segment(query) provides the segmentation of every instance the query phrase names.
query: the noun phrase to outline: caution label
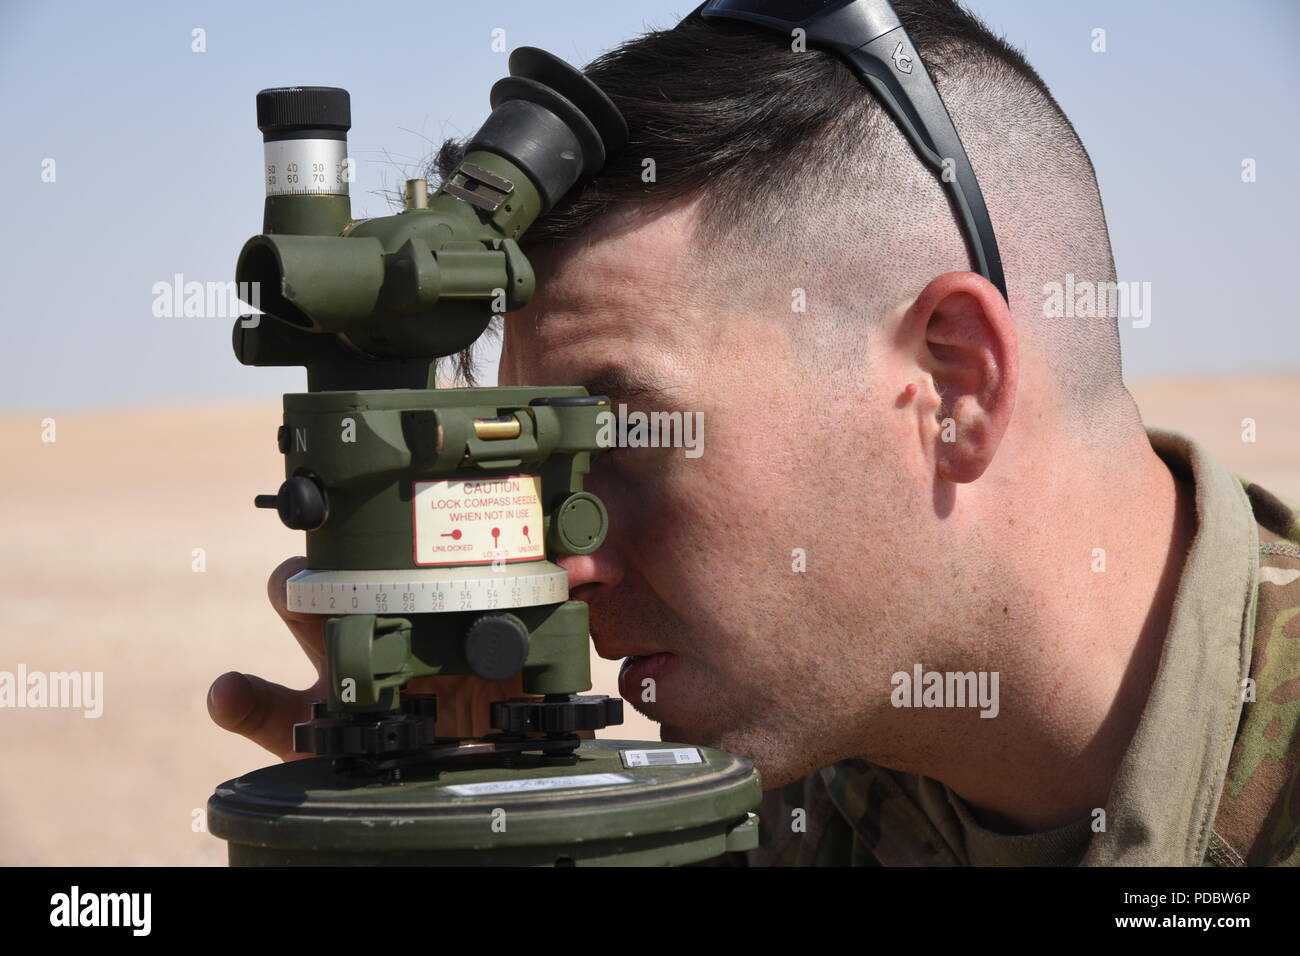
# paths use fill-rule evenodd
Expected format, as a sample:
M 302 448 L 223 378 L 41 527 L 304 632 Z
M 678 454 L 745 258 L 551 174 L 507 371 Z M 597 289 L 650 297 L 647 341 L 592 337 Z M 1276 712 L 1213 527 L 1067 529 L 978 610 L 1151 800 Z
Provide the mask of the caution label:
M 474 565 L 532 560 L 544 557 L 543 534 L 544 530 L 540 477 L 531 475 L 413 482 L 414 563 L 421 566 Z

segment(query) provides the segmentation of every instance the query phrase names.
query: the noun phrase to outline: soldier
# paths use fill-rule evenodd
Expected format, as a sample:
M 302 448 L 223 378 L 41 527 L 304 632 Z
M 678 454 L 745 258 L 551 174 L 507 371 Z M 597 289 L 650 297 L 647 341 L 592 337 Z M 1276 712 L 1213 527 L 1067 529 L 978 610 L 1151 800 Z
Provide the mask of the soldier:
M 950 0 L 900 0 L 895 6 L 935 80 L 979 178 L 1001 250 L 1009 298 L 977 271 L 941 185 L 863 84 L 835 57 L 749 25 L 688 17 L 673 30 L 649 33 L 602 57 L 587 71 L 627 116 L 632 144 L 592 183 L 555 209 L 526 235 L 540 292 L 505 324 L 500 384 L 581 384 L 637 409 L 702 414 L 709 431 L 708 452 L 696 460 L 673 448 L 622 448 L 600 455 L 587 484 L 609 508 L 611 534 L 594 555 L 564 558 L 574 597 L 590 601 L 594 645 L 607 658 L 627 657 L 621 694 L 662 726 L 663 737 L 751 756 L 765 779 L 761 848 L 728 863 L 908 865 L 1300 864 L 1295 741 L 1300 709 L 1300 525 L 1294 506 L 1234 475 L 1189 436 L 1145 426 L 1122 380 L 1117 317 L 1095 294 L 1053 309 L 1062 288 L 1112 289 L 1116 271 L 1089 154 L 1041 79 L 1024 58 Z M 275 748 L 312 694 L 228 676 L 215 684 L 209 702 L 217 722 Z M 997 707 L 956 706 L 948 675 L 996 678 Z M 899 706 L 897 688 L 920 673 L 922 706 Z M 443 172 L 458 158 L 451 142 L 439 157 Z

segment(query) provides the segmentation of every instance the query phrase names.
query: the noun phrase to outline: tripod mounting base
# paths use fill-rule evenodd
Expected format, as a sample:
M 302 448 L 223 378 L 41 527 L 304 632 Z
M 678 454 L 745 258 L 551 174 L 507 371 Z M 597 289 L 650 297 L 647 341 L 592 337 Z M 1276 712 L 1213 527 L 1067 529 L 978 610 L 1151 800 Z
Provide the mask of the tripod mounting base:
M 761 781 L 750 760 L 709 748 L 669 743 L 587 739 L 565 760 L 525 753 L 458 758 L 448 765 L 405 766 L 397 784 L 352 779 L 336 771 L 330 758 L 311 758 L 264 768 L 220 785 L 208 803 L 209 830 L 229 843 L 229 861 L 236 866 L 553 865 L 682 865 L 757 846 L 757 809 L 762 796 Z

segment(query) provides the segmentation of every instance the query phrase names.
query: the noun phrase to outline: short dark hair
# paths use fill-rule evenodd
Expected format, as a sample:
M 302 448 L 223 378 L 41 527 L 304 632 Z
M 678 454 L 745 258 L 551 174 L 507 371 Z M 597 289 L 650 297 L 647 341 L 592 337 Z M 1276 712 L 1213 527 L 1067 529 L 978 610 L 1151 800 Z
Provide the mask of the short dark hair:
M 531 227 L 522 240 L 526 250 L 554 248 L 582 236 L 610 210 L 632 206 L 658 207 L 690 196 L 699 198 L 697 237 L 710 246 L 741 234 L 757 246 L 810 214 L 788 216 L 790 209 L 810 210 L 818 218 L 839 189 L 867 187 L 837 185 L 828 170 L 864 165 L 863 151 L 882 154 L 872 185 L 890 182 L 893 167 L 905 166 L 933 192 L 930 210 L 938 228 L 960 241 L 959 227 L 931 172 L 923 169 L 890 118 L 851 71 L 834 55 L 815 49 L 793 56 L 790 37 L 734 21 L 705 21 L 696 10 L 672 29 L 645 33 L 596 58 L 584 71 L 621 109 L 630 127 L 629 145 L 594 179 L 573 191 Z M 1021 54 L 953 0 L 894 0 L 894 5 L 947 103 L 984 189 L 1012 284 L 1019 277 L 1022 296 L 1064 270 L 1112 280 L 1113 263 L 1092 165 L 1074 129 L 1042 79 Z M 1034 176 L 1042 186 L 1028 203 L 1070 202 L 1069 220 L 1079 229 L 1070 254 L 1036 274 L 1016 273 L 1015 224 L 999 219 L 999 212 L 1020 210 L 1027 203 L 1019 188 Z M 1088 337 L 1087 377 L 1119 380 L 1118 331 L 1096 328 L 1062 330 L 1066 338 Z M 463 156 L 463 143 L 448 140 L 431 163 L 430 178 L 446 178 Z M 1070 241 L 1040 224 L 1027 249 Z M 1010 128 L 1025 155 L 1003 157 Z M 472 361 L 463 353 L 458 371 L 472 383 Z M 1080 366 L 1077 354 L 1062 361 L 1062 378 Z M 643 180 L 644 159 L 654 159 L 654 180 Z M 897 255 L 901 238 L 890 236 L 884 254 Z

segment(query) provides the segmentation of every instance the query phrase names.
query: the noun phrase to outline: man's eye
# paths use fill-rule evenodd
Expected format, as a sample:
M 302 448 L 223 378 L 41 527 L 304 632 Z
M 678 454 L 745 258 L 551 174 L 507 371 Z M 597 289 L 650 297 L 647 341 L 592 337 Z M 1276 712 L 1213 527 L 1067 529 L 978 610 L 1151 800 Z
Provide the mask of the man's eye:
M 588 378 L 583 384 L 589 395 L 601 395 L 609 399 L 611 409 L 616 409 L 621 403 L 630 405 L 634 402 L 654 401 L 661 398 L 664 390 L 659 383 L 640 372 L 622 369 L 609 369 Z

